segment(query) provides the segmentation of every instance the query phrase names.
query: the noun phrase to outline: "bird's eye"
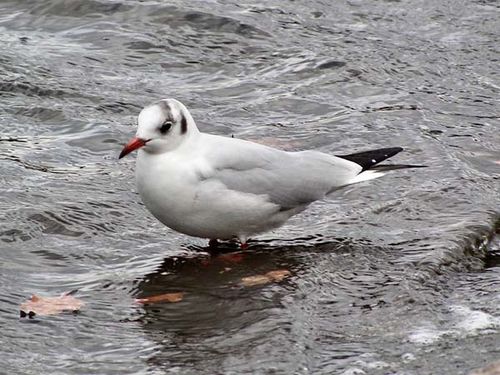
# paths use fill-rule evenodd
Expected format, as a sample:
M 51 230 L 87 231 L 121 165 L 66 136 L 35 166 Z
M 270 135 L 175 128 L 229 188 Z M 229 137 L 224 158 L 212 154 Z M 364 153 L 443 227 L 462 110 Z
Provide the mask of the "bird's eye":
M 160 133 L 162 134 L 166 134 L 171 127 L 172 126 L 172 122 L 168 121 L 164 123 L 163 123 L 159 129 Z

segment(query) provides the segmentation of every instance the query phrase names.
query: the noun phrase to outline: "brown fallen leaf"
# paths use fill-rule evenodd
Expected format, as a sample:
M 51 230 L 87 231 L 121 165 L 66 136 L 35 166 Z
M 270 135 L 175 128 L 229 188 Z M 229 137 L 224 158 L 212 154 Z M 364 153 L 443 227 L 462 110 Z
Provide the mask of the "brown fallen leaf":
M 35 295 L 32 295 L 29 300 L 21 304 L 20 309 L 20 313 L 21 317 L 27 317 L 32 318 L 36 315 L 46 316 L 58 314 L 64 312 L 78 312 L 85 303 L 81 300 L 76 298 L 67 292 L 57 297 L 43 297 Z
M 182 301 L 184 293 L 182 292 L 178 292 L 176 293 L 169 293 L 152 296 L 143 298 L 139 298 L 135 299 L 136 304 L 137 303 L 144 304 L 167 302 L 173 303 Z
M 247 287 L 253 286 L 266 284 L 272 281 L 270 278 L 265 275 L 254 275 L 256 276 L 252 276 L 244 277 L 242 278 L 240 284 Z
M 492 363 L 480 369 L 476 369 L 468 375 L 499 375 L 500 373 L 500 360 L 497 361 Z
M 291 272 L 287 270 L 276 270 L 274 271 L 270 271 L 264 274 L 245 277 L 242 278 L 240 284 L 246 287 L 256 286 L 259 285 L 263 285 L 272 282 L 279 282 L 290 276 Z
M 271 271 L 265 274 L 273 280 L 271 281 L 278 282 L 279 282 L 283 280 L 291 275 L 291 272 L 287 270 L 274 270 L 276 271 Z

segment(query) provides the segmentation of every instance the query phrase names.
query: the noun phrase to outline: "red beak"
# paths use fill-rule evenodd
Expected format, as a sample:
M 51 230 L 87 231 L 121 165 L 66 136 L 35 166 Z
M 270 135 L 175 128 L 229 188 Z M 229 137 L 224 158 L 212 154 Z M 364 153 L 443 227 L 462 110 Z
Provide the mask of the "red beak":
M 136 137 L 134 137 L 125 145 L 121 152 L 119 156 L 119 160 L 125 156 L 131 152 L 145 145 L 147 141 Z

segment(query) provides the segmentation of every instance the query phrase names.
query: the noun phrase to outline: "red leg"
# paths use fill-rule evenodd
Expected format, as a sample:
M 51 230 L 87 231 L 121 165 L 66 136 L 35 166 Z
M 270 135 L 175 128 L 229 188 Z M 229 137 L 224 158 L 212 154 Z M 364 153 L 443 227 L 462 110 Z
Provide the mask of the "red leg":
M 245 250 L 248 248 L 248 243 L 246 242 L 240 244 L 240 249 Z

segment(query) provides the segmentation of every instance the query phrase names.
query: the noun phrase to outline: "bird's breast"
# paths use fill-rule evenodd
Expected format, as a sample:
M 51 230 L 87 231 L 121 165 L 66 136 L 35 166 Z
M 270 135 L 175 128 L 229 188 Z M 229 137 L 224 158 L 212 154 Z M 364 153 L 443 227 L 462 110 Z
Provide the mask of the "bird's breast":
M 160 221 L 167 226 L 179 232 L 198 237 L 228 239 L 236 235 L 257 233 L 282 223 L 288 217 L 281 217 L 278 206 L 268 201 L 268 196 L 248 193 L 227 188 L 223 182 L 211 177 L 210 165 L 207 160 L 166 155 L 148 155 L 143 152 L 138 155 L 136 171 L 137 187 L 142 200 L 149 211 Z
M 143 152 L 137 157 L 136 176 L 137 188 L 143 202 L 151 213 L 169 227 L 174 227 L 178 221 L 182 221 L 188 214 L 194 200 L 196 183 L 197 178 L 192 169 L 176 158 L 163 155 L 148 155 Z

